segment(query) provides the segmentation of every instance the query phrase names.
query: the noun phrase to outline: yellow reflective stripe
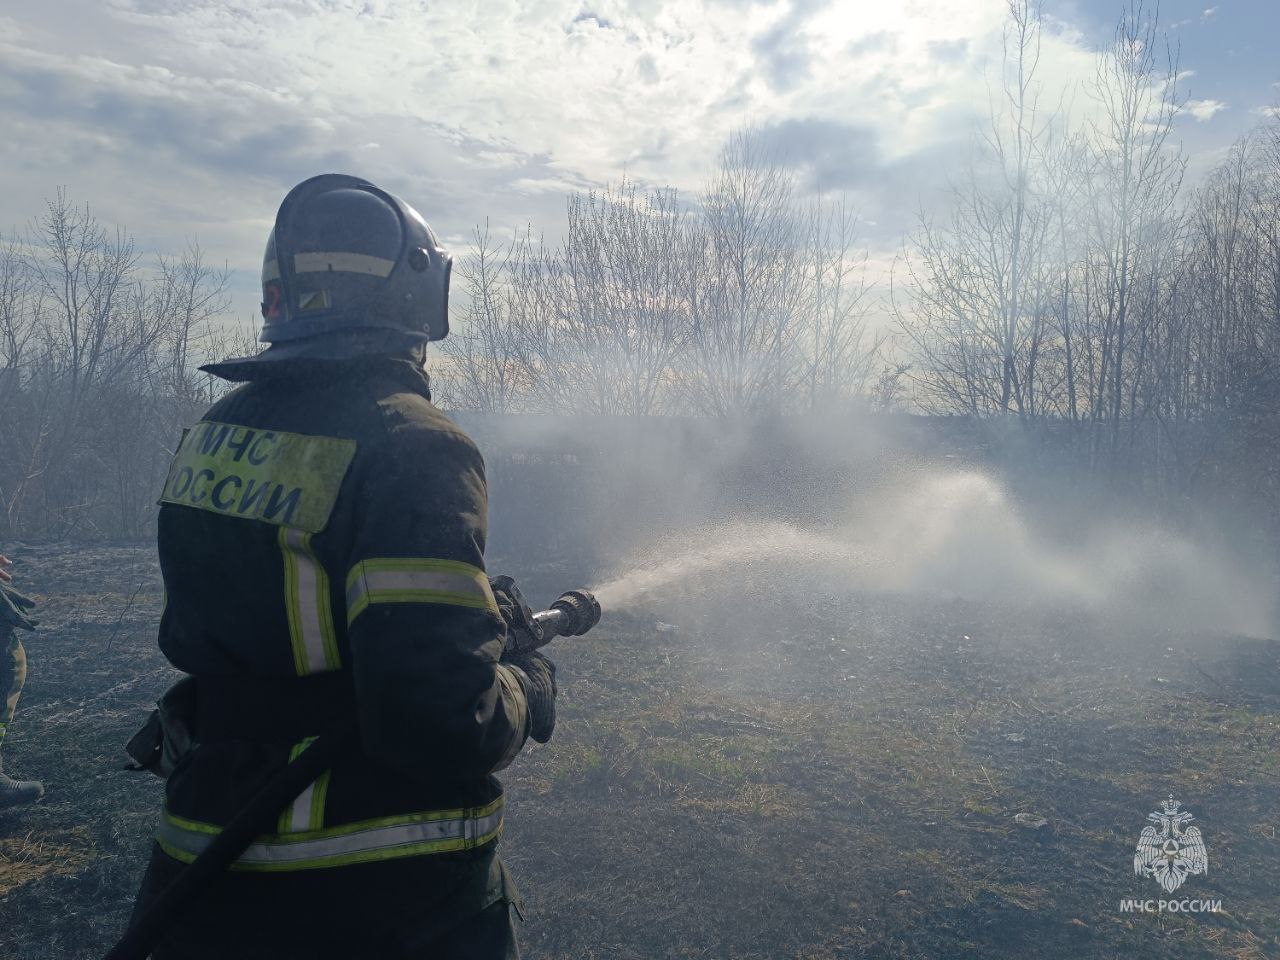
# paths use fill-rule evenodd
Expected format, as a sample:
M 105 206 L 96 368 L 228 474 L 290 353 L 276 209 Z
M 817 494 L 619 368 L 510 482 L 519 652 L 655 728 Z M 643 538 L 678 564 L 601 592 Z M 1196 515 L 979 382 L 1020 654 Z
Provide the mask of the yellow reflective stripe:
M 290 805 L 283 810 L 279 818 L 277 830 L 280 834 L 319 829 L 323 826 L 325 800 L 330 777 L 330 771 L 325 771 L 312 783 L 306 787 Z M 316 737 L 306 737 L 291 748 L 289 761 L 291 764 Z
M 311 535 L 295 528 L 281 527 L 278 536 L 284 563 L 286 607 L 295 667 L 299 676 L 341 668 L 331 607 L 329 578 L 311 548 Z
M 201 833 L 214 836 L 220 833 L 222 828 L 216 825 L 188 819 L 174 814 L 165 809 L 162 815 L 163 821 L 184 832 L 191 833 Z
M 429 812 L 365 821 L 328 828 L 259 837 L 230 868 L 245 871 L 280 871 L 325 868 L 411 856 L 476 848 L 495 839 L 502 832 L 504 799 L 500 797 L 484 807 Z M 219 827 L 177 817 L 166 810 L 156 840 L 168 855 L 187 863 L 193 861 L 221 831 Z
M 377 558 L 360 561 L 349 572 L 346 583 L 347 616 L 349 625 L 372 603 L 440 603 L 487 610 L 497 614 L 497 607 L 487 577 L 482 569 L 460 561 L 413 558 Z
M 310 839 L 314 836 L 329 837 L 338 837 L 362 832 L 370 829 L 433 821 L 454 820 L 469 817 L 484 817 L 501 810 L 505 804 L 505 796 L 500 796 L 487 804 L 479 807 L 463 808 L 453 808 L 388 816 L 340 824 L 314 831 L 309 831 L 307 835 L 295 834 L 285 837 L 266 835 L 263 839 L 288 843 Z M 199 832 L 214 835 L 221 833 L 222 827 L 215 824 L 185 818 L 166 809 L 162 812 L 164 821 L 188 832 Z
M 291 804 L 282 810 L 277 819 L 277 824 L 276 828 L 278 833 L 285 833 L 290 832 L 293 828 L 293 820 L 294 804 Z M 294 761 L 299 751 L 298 744 L 291 749 L 289 760 L 290 764 Z
M 331 771 L 327 770 L 315 781 L 311 788 L 312 796 L 309 817 L 309 830 L 321 829 L 324 825 L 324 814 L 328 788 L 330 783 Z
M 335 868 L 409 857 L 470 850 L 494 841 L 501 835 L 503 827 L 500 820 L 497 827 L 485 835 L 472 839 L 428 840 L 385 847 L 378 847 L 340 855 L 272 861 L 240 859 L 228 868 L 237 872 L 255 872 L 266 873 Z M 194 862 L 198 854 L 172 843 L 163 836 L 156 836 L 157 845 L 171 858 L 187 864 Z M 256 843 L 250 850 L 256 851 L 262 846 Z

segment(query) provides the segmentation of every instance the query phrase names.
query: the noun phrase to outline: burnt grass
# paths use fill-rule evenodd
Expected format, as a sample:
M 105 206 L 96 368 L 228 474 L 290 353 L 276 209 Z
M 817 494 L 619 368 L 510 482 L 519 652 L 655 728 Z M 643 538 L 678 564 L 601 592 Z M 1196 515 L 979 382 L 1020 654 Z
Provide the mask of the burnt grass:
M 1280 837 L 1280 647 L 1273 641 L 1145 627 L 1096 613 L 901 596 L 759 596 L 712 610 L 691 598 L 607 618 L 592 635 L 556 643 L 562 699 L 553 743 L 527 751 L 504 776 L 510 800 L 503 850 L 526 899 L 523 952 L 531 958 L 1055 958 L 1280 956 Z M 143 865 L 161 797 L 159 780 L 122 771 L 122 745 L 173 676 L 153 645 L 162 597 L 152 545 L 14 544 L 21 585 L 41 601 L 42 627 L 27 643 L 32 671 L 4 756 L 9 771 L 45 780 L 49 793 L 38 807 L 0 814 L 0 956 L 34 960 L 99 957 L 123 928 Z M 1171 792 L 1194 813 L 1209 850 L 1209 874 L 1190 878 L 1174 897 L 1221 899 L 1222 914 L 1121 914 L 1120 900 L 1163 896 L 1154 882 L 1133 876 L 1133 848 L 1148 813 Z M 544 601 L 572 582 L 548 567 L 532 572 L 530 598 Z

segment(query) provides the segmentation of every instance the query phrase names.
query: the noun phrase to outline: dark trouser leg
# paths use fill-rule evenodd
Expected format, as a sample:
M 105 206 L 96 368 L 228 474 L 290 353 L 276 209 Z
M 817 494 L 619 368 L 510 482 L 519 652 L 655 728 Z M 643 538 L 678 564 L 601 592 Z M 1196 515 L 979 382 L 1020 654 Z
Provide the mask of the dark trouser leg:
M 15 635 L 11 633 L 1 641 L 5 647 L 5 651 L 0 657 L 0 746 L 2 746 L 5 734 L 14 714 L 19 696 L 26 677 L 26 661 L 24 648 Z M 2 758 L 0 756 L 0 810 L 37 802 L 43 795 L 43 786 L 37 781 L 14 780 L 4 773 Z
M 27 666 L 24 647 L 14 632 L 10 632 L 7 638 L 0 634 L 0 646 L 5 647 L 4 653 L 0 655 L 0 745 L 2 745 L 7 728 L 12 721 L 20 694 L 26 678 Z

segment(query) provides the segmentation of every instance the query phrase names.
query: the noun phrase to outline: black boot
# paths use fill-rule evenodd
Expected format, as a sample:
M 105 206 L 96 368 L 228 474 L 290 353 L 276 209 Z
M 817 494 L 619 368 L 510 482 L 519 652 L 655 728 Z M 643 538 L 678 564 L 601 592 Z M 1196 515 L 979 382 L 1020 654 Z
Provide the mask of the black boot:
M 2 761 L 0 761 L 0 809 L 34 803 L 44 795 L 44 787 L 40 782 L 15 780 L 4 773 Z

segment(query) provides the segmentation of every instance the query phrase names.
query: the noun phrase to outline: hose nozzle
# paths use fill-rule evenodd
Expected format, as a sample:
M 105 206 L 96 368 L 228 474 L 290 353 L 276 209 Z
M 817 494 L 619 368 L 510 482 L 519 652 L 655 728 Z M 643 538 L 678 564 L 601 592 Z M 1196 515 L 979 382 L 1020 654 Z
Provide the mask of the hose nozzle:
M 565 636 L 576 636 L 584 634 L 594 627 L 599 622 L 601 615 L 601 607 L 593 594 L 585 590 L 570 590 L 561 595 L 552 605 L 550 609 L 562 612 L 564 618 L 559 634 Z

